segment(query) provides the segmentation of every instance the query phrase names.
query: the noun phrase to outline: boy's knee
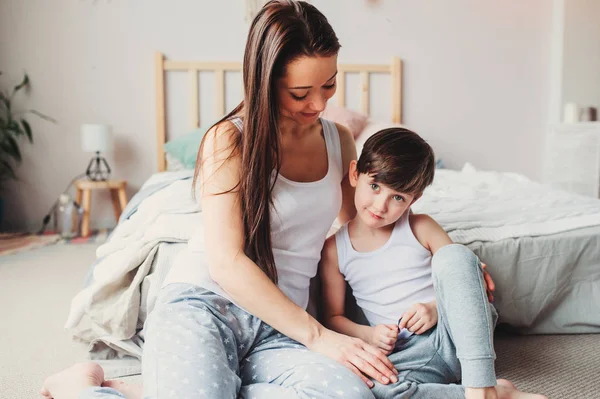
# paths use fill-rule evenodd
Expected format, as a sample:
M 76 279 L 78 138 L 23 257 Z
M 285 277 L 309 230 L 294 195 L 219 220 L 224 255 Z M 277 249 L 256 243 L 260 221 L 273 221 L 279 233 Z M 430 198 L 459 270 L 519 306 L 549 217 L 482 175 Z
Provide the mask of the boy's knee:
M 432 258 L 432 266 L 433 272 L 439 276 L 449 273 L 461 273 L 462 271 L 471 273 L 480 268 L 480 264 L 479 259 L 470 249 L 463 245 L 459 244 L 449 244 L 439 249 Z

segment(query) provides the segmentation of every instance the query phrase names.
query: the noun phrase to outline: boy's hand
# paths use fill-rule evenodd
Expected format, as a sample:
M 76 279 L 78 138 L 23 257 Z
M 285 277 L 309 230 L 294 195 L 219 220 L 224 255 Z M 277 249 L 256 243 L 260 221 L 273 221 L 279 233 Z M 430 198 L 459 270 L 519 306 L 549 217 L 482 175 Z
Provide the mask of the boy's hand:
M 373 346 L 378 348 L 387 355 L 391 353 L 394 347 L 397 340 L 399 329 L 397 325 L 393 324 L 380 324 L 370 328 L 369 333 L 367 337 L 367 342 Z
M 437 324 L 438 318 L 438 314 L 436 306 L 436 300 L 428 303 L 417 303 L 410 307 L 402 316 L 399 325 L 400 329 L 405 328 L 417 335 L 422 334 Z
M 494 298 L 493 294 L 495 290 L 495 284 L 492 279 L 491 275 L 486 270 L 487 266 L 485 263 L 481 262 L 481 266 L 483 271 L 484 281 L 484 283 L 489 302 L 492 302 Z

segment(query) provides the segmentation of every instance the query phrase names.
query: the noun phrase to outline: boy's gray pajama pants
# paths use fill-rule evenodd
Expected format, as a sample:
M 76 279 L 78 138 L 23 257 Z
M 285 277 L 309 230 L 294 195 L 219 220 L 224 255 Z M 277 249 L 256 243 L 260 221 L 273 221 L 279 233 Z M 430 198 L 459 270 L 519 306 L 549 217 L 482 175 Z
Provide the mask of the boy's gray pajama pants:
M 496 310 L 488 301 L 484 286 L 483 273 L 479 260 L 474 253 L 462 245 L 453 244 L 444 247 L 437 251 L 432 260 L 432 271 L 437 303 L 438 317 L 438 324 L 422 335 L 413 335 L 404 340 L 399 340 L 393 352 L 389 357 L 399 372 L 399 381 L 395 384 L 383 385 L 375 381 L 375 385 L 372 391 L 377 399 L 427 399 L 431 398 L 450 399 L 465 399 L 465 387 L 487 387 L 496 385 L 494 362 L 493 332 L 497 318 Z M 462 380 L 462 385 L 456 385 Z
M 142 359 L 143 397 L 160 399 L 235 398 L 283 398 L 287 399 L 304 398 L 373 398 L 373 394 L 360 378 L 339 363 L 325 356 L 308 350 L 297 342 L 278 332 L 263 322 L 222 297 L 207 290 L 193 285 L 177 283 L 168 285 L 161 290 L 155 307 L 149 316 L 146 326 L 146 338 Z M 81 394 L 79 399 L 113 399 L 126 397 L 114 389 L 105 387 L 88 388 Z

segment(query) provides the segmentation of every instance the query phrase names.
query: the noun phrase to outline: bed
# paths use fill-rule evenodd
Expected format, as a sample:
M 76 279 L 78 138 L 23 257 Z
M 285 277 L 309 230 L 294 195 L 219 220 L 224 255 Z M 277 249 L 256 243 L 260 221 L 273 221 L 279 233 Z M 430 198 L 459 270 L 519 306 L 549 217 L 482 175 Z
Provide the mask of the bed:
M 428 213 L 438 220 L 455 241 L 467 245 L 486 263 L 498 287 L 495 304 L 500 314 L 500 322 L 521 333 L 571 333 L 600 332 L 600 201 L 551 190 L 519 175 L 482 171 L 468 165 L 460 171 L 438 169 L 434 183 L 414 207 L 414 211 Z M 93 359 L 108 359 L 125 357 L 140 358 L 144 339 L 143 323 L 153 307 L 157 292 L 173 260 L 186 244 L 189 237 L 202 231 L 201 206 L 191 198 L 192 169 L 182 161 L 173 167 L 165 150 L 170 142 L 167 121 L 166 74 L 179 72 L 188 73 L 190 106 L 189 126 L 193 129 L 199 129 L 199 72 L 211 71 L 216 88 L 213 101 L 216 118 L 225 114 L 225 78 L 227 73 L 242 71 L 239 63 L 171 61 L 158 52 L 155 57 L 157 172 L 150 177 L 132 198 L 107 242 L 98 249 L 96 262 L 92 265 L 82 291 L 73 299 L 66 326 L 76 338 L 88 343 Z M 382 127 L 402 124 L 402 61 L 396 57 L 388 64 L 340 64 L 338 73 L 337 112 L 330 115 L 352 125 L 359 150 L 368 136 Z M 376 119 L 371 108 L 370 84 L 373 75 L 385 75 L 390 96 L 388 119 Z M 357 93 L 361 113 L 347 109 L 346 99 L 350 74 L 358 78 Z M 506 201 L 500 209 L 496 201 L 506 200 L 504 192 L 510 195 L 520 192 L 541 201 L 525 208 L 526 196 L 519 202 Z M 554 203 L 542 199 L 554 196 L 561 200 Z M 318 305 L 311 301 L 313 313 Z M 560 212 L 552 212 L 559 204 Z

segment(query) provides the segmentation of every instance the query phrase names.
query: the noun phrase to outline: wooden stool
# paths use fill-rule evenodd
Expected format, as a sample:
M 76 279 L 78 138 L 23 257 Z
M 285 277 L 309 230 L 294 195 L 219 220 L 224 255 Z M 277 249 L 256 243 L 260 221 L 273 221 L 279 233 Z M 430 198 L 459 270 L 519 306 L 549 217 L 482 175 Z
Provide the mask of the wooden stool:
M 81 232 L 82 237 L 88 237 L 90 232 L 91 191 L 98 189 L 108 189 L 110 191 L 115 217 L 118 222 L 120 216 L 128 202 L 125 189 L 127 184 L 126 180 L 111 180 L 103 181 L 77 180 L 74 184 L 77 190 L 76 197 L 76 202 L 83 207 L 83 214 Z

